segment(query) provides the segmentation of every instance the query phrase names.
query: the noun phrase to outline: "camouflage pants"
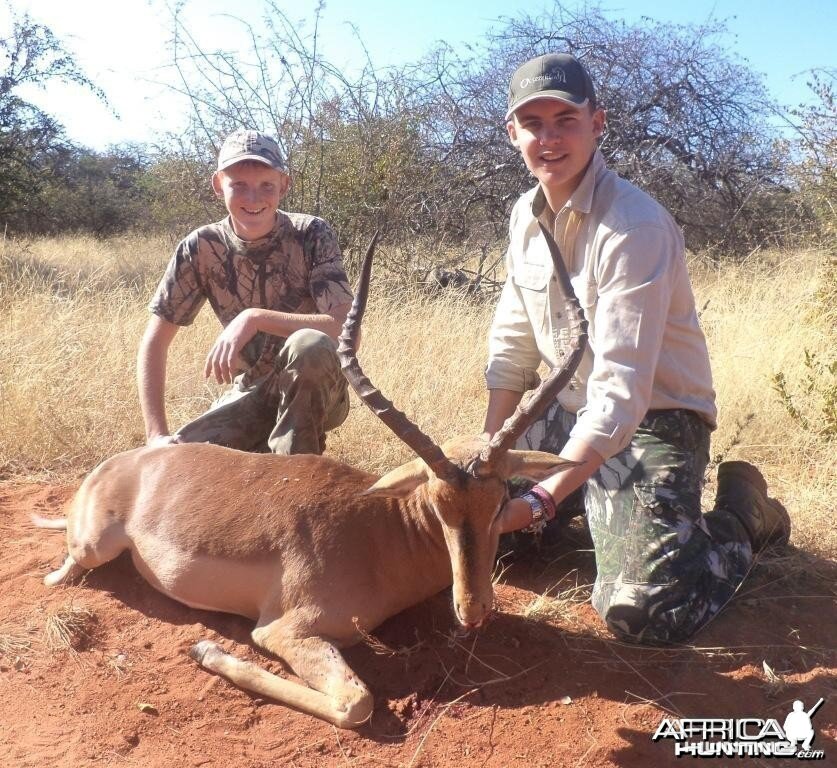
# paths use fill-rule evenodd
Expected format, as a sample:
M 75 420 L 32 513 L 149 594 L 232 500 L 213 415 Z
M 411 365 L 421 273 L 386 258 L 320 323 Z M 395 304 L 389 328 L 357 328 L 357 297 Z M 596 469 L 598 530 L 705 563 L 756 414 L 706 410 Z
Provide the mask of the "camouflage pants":
M 242 384 L 243 375 L 236 378 L 233 387 L 213 403 L 209 411 L 182 427 L 177 433 L 183 442 L 208 442 L 247 451 L 272 452 L 277 454 L 322 453 L 325 448 L 325 432 L 342 424 L 349 412 L 348 384 L 341 371 L 334 341 L 319 331 L 304 329 L 290 335 L 276 358 L 274 370 L 248 387 Z
M 731 598 L 753 562 L 751 544 L 745 529 L 732 514 L 723 509 L 701 514 L 701 490 L 709 454 L 709 427 L 693 412 L 686 410 L 649 411 L 626 449 L 607 460 L 577 493 L 571 495 L 559 509 L 559 515 L 570 516 L 583 504 L 594 545 L 597 571 L 591 602 L 612 632 L 624 640 L 649 643 L 685 641 L 720 611 Z M 558 453 L 562 449 L 577 418 L 556 404 L 519 441 L 517 447 Z

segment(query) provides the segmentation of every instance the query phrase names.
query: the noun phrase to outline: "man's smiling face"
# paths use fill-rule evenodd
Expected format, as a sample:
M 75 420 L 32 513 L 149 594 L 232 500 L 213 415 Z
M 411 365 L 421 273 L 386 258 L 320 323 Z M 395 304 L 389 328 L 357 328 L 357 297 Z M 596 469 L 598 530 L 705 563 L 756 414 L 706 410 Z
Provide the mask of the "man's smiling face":
M 219 197 L 223 197 L 225 205 L 230 215 L 235 233 L 244 240 L 255 240 L 265 236 L 271 231 L 276 219 L 276 210 L 287 192 L 290 180 L 286 174 L 260 162 L 247 160 L 235 164 L 214 174 L 212 181 L 214 191 Z
M 529 102 L 518 108 L 507 123 L 507 130 L 512 144 L 519 149 L 528 168 L 541 184 L 553 209 L 557 211 L 566 201 L 578 185 L 597 146 L 597 140 L 604 128 L 604 112 L 600 109 L 592 110 L 587 106 L 578 107 L 562 101 L 550 98 L 540 98 Z

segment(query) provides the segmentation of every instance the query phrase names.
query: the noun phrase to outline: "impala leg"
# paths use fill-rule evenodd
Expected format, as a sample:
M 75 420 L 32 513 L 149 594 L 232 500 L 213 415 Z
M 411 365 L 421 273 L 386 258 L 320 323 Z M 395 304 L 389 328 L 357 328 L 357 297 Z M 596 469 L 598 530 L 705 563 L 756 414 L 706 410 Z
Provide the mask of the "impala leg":
M 67 584 L 71 583 L 77 579 L 87 570 L 78 564 L 72 556 L 68 555 L 60 568 L 50 573 L 44 577 L 44 584 L 51 587 L 63 584 Z
M 252 634 L 254 641 L 271 652 L 283 658 L 297 675 L 311 687 L 322 694 L 326 701 L 325 709 L 315 714 L 345 728 L 356 728 L 370 719 L 373 709 L 373 697 L 369 690 L 347 663 L 336 646 L 318 636 L 298 637 L 288 637 L 281 633 L 281 619 L 262 627 L 257 627 Z
M 240 687 L 269 697 L 343 728 L 357 728 L 371 717 L 373 701 L 371 694 L 346 663 L 339 651 L 331 643 L 315 637 L 298 638 L 287 636 L 280 620 L 258 627 L 252 633 L 253 640 L 262 647 L 283 658 L 311 688 L 283 678 L 268 672 L 257 665 L 239 659 L 225 652 L 215 643 L 204 640 L 193 647 L 189 654 L 203 667 L 221 675 Z

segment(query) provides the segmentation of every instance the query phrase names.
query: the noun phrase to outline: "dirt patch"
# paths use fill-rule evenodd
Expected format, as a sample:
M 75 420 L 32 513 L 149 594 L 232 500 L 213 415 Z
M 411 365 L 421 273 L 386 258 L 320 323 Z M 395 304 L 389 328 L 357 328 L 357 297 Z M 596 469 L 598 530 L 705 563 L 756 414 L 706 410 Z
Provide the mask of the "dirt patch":
M 797 697 L 809 707 L 821 696 L 827 700 L 815 716 L 815 748 L 826 750 L 825 764 L 837 764 L 837 674 L 835 592 L 837 565 L 791 550 L 759 563 L 732 605 L 689 646 L 670 649 L 636 648 L 613 642 L 583 596 L 594 565 L 581 529 L 572 530 L 574 539 L 546 549 L 518 554 L 497 587 L 499 614 L 477 635 L 458 637 L 446 592 L 388 621 L 375 632 L 375 648 L 366 644 L 347 650 L 347 659 L 377 697 L 372 722 L 357 732 L 346 732 L 242 691 L 198 668 L 186 653 L 195 641 L 206 638 L 276 673 L 287 674 L 278 660 L 266 658 L 249 643 L 250 622 L 236 617 L 191 610 L 153 591 L 124 557 L 89 574 L 80 586 L 48 590 L 40 579 L 64 560 L 63 534 L 32 528 L 29 513 L 58 514 L 73 488 L 38 485 L 4 485 L 0 487 L 0 759 L 7 766 L 279 766 L 621 766 L 718 765 L 732 762 L 675 758 L 672 740 L 652 742 L 651 737 L 663 717 L 773 717 L 782 722 Z M 46 616 L 67 605 L 91 615 L 67 649 L 49 650 L 43 636 Z M 730 760 L 741 764 L 798 765 L 798 761 L 766 758 Z M 562 601 L 538 598 L 549 590 L 565 595 Z

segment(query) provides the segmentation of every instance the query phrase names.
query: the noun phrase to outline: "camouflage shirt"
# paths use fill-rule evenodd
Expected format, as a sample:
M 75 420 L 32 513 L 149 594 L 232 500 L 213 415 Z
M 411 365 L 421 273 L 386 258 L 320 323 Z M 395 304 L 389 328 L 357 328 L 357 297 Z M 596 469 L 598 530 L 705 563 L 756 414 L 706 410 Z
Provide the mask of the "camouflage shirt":
M 338 306 L 351 302 L 352 295 L 335 235 L 325 220 L 308 215 L 278 211 L 276 224 L 268 235 L 256 241 L 244 241 L 235 234 L 229 217 L 195 230 L 178 245 L 149 306 L 151 312 L 176 325 L 190 325 L 207 299 L 221 323 L 225 327 L 242 311 L 251 307 L 300 314 L 329 313 Z M 245 378 L 251 381 L 269 372 L 285 339 L 259 332 L 244 348 L 241 356 L 251 368 Z

